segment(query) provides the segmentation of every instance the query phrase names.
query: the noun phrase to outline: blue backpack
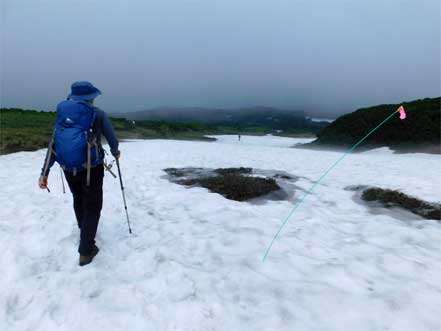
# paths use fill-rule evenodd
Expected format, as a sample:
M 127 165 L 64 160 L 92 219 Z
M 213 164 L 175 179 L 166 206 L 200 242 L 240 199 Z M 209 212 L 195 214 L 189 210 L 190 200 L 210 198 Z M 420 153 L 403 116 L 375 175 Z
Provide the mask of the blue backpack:
M 100 150 L 103 148 L 97 143 L 97 138 L 92 130 L 96 115 L 94 110 L 94 106 L 89 103 L 82 101 L 67 100 L 58 104 L 54 131 L 53 134 L 53 144 L 55 157 L 55 161 L 59 163 L 63 170 L 71 172 L 75 175 L 80 171 L 87 170 L 87 185 L 90 185 L 90 168 L 102 162 Z

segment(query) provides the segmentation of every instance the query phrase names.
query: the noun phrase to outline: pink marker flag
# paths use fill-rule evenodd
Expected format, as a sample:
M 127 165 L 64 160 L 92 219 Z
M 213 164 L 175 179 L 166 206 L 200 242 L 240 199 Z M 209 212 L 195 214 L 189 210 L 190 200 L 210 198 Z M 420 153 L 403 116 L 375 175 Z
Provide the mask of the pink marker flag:
M 397 111 L 398 112 L 400 113 L 400 119 L 403 120 L 406 118 L 406 113 L 403 106 L 400 106 Z

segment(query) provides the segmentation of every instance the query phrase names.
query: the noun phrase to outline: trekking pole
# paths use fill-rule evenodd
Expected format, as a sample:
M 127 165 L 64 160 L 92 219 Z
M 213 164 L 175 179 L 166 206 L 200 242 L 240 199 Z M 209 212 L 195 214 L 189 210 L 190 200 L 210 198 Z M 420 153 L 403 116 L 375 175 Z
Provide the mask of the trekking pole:
M 129 232 L 131 235 L 132 233 L 129 218 L 126 201 L 125 196 L 124 188 L 120 169 L 119 161 L 116 157 L 116 162 L 118 170 L 119 177 L 122 194 L 125 210 L 127 221 Z
M 108 165 L 107 160 L 108 159 L 104 158 L 104 162 L 103 165 L 106 171 L 107 170 L 114 178 L 118 178 L 117 177 L 113 171 L 111 169 L 113 165 L 113 162 L 115 162 L 116 159 L 113 161 L 109 164 Z M 103 150 L 106 156 L 107 155 L 109 154 L 107 152 L 104 148 Z
M 66 193 L 65 188 L 65 186 L 63 176 L 62 168 L 60 166 L 60 174 L 62 183 L 63 193 L 64 194 Z
M 103 165 L 106 171 L 107 170 L 114 178 L 118 178 L 117 177 L 111 169 L 112 167 L 112 162 L 111 164 L 107 164 L 105 160 L 103 164 Z

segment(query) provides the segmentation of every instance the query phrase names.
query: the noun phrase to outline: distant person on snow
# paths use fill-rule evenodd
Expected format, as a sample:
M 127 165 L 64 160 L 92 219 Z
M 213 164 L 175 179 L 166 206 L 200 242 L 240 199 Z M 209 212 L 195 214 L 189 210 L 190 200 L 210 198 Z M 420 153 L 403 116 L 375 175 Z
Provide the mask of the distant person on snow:
M 242 140 L 241 139 L 241 134 L 239 132 L 238 137 L 238 141 Z
M 90 263 L 97 254 L 99 250 L 95 243 L 95 239 L 103 201 L 103 185 L 104 169 L 103 165 L 104 153 L 101 143 L 101 134 L 103 134 L 110 146 L 111 153 L 118 160 L 120 156 L 119 144 L 110 121 L 106 114 L 93 105 L 95 98 L 101 94 L 100 90 L 95 87 L 89 82 L 81 81 L 72 84 L 70 93 L 66 101 L 60 102 L 57 107 L 57 112 L 53 135 L 46 156 L 39 181 L 39 188 L 48 189 L 48 177 L 51 166 L 57 161 L 63 170 L 73 197 L 73 206 L 80 231 L 79 258 L 79 265 L 83 266 Z

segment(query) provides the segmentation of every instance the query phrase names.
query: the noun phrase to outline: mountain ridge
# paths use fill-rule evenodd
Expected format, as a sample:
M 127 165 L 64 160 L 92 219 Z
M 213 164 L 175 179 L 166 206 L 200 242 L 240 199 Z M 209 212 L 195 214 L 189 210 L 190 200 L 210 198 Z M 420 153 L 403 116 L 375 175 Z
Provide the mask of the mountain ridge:
M 131 120 L 157 120 L 187 122 L 197 122 L 203 124 L 209 125 L 232 126 L 240 128 L 253 127 L 263 127 L 274 130 L 305 129 L 310 129 L 314 131 L 318 131 L 326 125 L 326 121 L 321 122 L 315 121 L 307 117 L 304 111 L 298 110 L 291 110 L 265 106 L 260 106 L 237 108 L 228 109 L 218 108 L 192 107 L 174 107 L 164 106 L 142 111 L 122 113 L 112 113 L 111 116 L 125 118 Z

